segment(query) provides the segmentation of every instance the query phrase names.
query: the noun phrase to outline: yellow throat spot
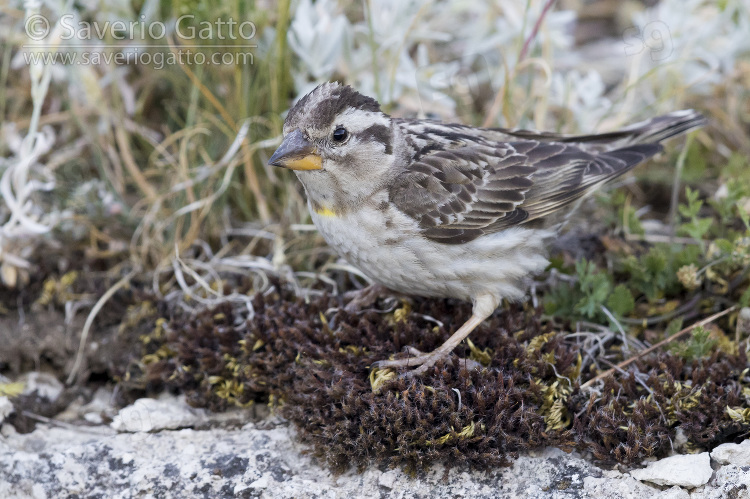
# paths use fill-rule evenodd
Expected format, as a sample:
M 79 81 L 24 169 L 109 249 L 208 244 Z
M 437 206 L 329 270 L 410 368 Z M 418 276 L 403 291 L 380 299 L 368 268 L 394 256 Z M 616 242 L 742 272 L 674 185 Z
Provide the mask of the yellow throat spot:
M 326 217 L 336 217 L 337 215 L 334 211 L 328 208 L 324 207 L 319 207 L 315 208 L 315 213 L 321 216 Z

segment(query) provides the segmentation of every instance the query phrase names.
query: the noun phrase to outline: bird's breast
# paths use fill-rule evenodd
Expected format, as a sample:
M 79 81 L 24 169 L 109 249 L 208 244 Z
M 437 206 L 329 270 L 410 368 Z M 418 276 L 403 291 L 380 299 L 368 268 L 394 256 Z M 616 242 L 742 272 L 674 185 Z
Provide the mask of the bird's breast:
M 464 244 L 443 244 L 423 237 L 417 223 L 390 204 L 382 201 L 363 204 L 345 213 L 340 213 L 329 207 L 310 205 L 313 221 L 329 245 L 341 256 L 375 282 L 405 294 L 435 297 L 449 297 L 470 300 L 479 294 L 489 292 L 498 296 L 517 299 L 523 296 L 524 289 L 522 284 L 526 277 L 541 272 L 547 265 L 545 242 L 555 233 L 551 231 L 531 230 L 518 227 L 483 236 Z
M 422 245 L 425 239 L 421 237 L 417 223 L 382 200 L 365 203 L 344 213 L 338 212 L 331 207 L 309 205 L 314 223 L 329 245 L 341 256 L 374 281 L 392 289 L 406 293 L 433 296 L 445 295 L 441 281 L 441 276 L 424 263 L 425 256 L 431 252 L 430 245 Z M 438 293 L 432 288 L 441 288 Z

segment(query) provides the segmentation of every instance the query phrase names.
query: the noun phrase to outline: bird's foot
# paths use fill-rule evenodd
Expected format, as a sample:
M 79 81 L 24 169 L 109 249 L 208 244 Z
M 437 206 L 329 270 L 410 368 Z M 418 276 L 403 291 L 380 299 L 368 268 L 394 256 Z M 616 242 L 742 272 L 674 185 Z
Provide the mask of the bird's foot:
M 477 313 L 475 303 L 475 310 L 470 318 L 449 338 L 439 347 L 432 352 L 424 354 L 418 350 L 407 346 L 407 350 L 413 357 L 402 359 L 378 361 L 371 365 L 375 368 L 398 368 L 419 366 L 415 369 L 407 372 L 401 375 L 407 377 L 423 374 L 439 360 L 447 357 L 459 343 L 465 339 L 479 324 L 491 314 L 494 308 L 486 307 L 483 313 Z M 467 367 L 469 362 L 476 362 L 466 359 Z M 482 364 L 476 363 L 480 368 Z
M 400 359 L 378 361 L 373 363 L 371 367 L 380 369 L 393 368 L 416 368 L 402 373 L 400 377 L 409 377 L 419 375 L 424 373 L 438 361 L 447 357 L 451 353 L 438 350 L 426 354 L 413 347 L 406 347 L 405 349 L 412 357 Z M 461 359 L 461 363 L 464 363 L 467 370 L 478 369 L 483 368 L 482 364 L 471 359 Z
M 410 300 L 409 298 L 382 285 L 378 284 L 373 284 L 365 288 L 344 293 L 343 298 L 349 301 L 344 308 L 348 313 L 356 313 L 371 307 L 381 298 L 393 297 L 402 300 Z
M 441 354 L 437 355 L 434 352 L 426 354 L 419 354 L 411 357 L 400 359 L 378 361 L 372 364 L 373 368 L 381 369 L 392 368 L 415 368 L 401 374 L 401 377 L 409 377 L 422 374 L 435 364 L 439 360 L 445 356 Z
M 345 300 L 350 300 L 345 307 L 345 310 L 350 313 L 356 313 L 366 308 L 370 308 L 377 300 L 388 292 L 388 289 L 379 284 L 374 284 L 362 289 L 347 292 L 343 295 Z

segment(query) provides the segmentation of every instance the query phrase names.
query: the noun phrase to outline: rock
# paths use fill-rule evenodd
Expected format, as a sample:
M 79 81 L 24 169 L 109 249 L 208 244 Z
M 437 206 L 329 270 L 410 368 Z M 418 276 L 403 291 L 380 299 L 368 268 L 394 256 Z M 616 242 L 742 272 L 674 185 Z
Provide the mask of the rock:
M 750 469 L 732 464 L 723 466 L 715 472 L 714 478 L 712 481 L 713 489 L 705 493 L 705 498 L 717 499 L 732 498 L 745 499 L 750 498 Z
M 381 474 L 378 480 L 378 484 L 382 487 L 389 489 L 393 489 L 394 485 L 399 474 L 397 470 L 391 470 Z
M 262 477 L 252 482 L 249 486 L 249 488 L 256 489 L 260 489 L 260 490 L 268 488 L 270 481 L 268 476 L 262 476 Z
M 7 396 L 2 396 L 0 399 L 0 426 L 7 416 L 11 414 L 14 410 L 14 407 Z
M 578 498 L 616 499 L 684 499 L 689 492 L 677 486 L 662 491 L 616 470 L 603 470 L 578 455 L 551 448 L 534 450 L 534 455 L 522 453 L 509 467 L 480 471 L 464 467 L 448 469 L 438 464 L 414 477 L 399 469 L 383 471 L 374 465 L 361 472 L 351 469 L 340 475 L 335 475 L 313 458 L 295 438 L 295 432 L 283 420 L 268 418 L 258 424 L 250 423 L 238 428 L 186 429 L 148 433 L 119 433 L 107 426 L 79 427 L 68 424 L 62 427 L 51 427 L 41 424 L 30 434 L 9 433 L 0 440 L 0 497 L 64 497 L 76 495 L 88 497 L 245 497 L 284 498 L 292 497 L 331 498 L 368 497 L 399 498 L 461 497 L 465 499 L 490 497 L 502 499 L 520 497 L 547 499 Z M 707 484 L 690 492 L 690 499 L 746 498 L 750 485 L 750 473 L 731 463 L 719 469 Z M 157 400 L 183 408 L 184 399 Z M 709 469 L 708 456 L 678 456 L 698 459 Z M 672 463 L 674 458 L 651 463 L 650 468 Z
M 52 402 L 58 399 L 65 386 L 54 376 L 48 373 L 42 372 L 29 372 L 19 379 L 25 384 L 23 394 L 26 395 L 36 393 L 38 397 L 45 398 Z
M 661 499 L 690 499 L 690 494 L 686 490 L 681 488 L 677 486 L 674 486 L 669 489 L 663 491 L 656 496 L 656 498 Z
M 111 423 L 112 428 L 121 432 L 151 432 L 157 430 L 186 428 L 193 427 L 207 420 L 206 411 L 202 409 L 196 409 L 188 406 L 183 395 L 178 397 L 163 397 L 159 399 L 144 398 L 138 400 L 133 404 L 120 410 Z
M 13 426 L 9 424 L 0 424 L 0 436 L 4 437 L 5 438 L 9 438 L 17 434 L 17 432 Z
M 645 469 L 631 470 L 630 475 L 637 480 L 650 482 L 659 485 L 671 486 L 676 485 L 681 487 L 692 488 L 699 487 L 706 484 L 711 478 L 713 471 L 710 465 L 710 458 L 707 451 L 699 454 L 683 455 L 676 455 L 650 463 Z
M 100 424 L 107 418 L 113 419 L 114 417 L 112 400 L 113 396 L 112 392 L 103 388 L 98 388 L 90 402 L 79 409 L 78 414 L 86 420 L 92 423 Z
M 179 430 L 143 434 L 117 433 L 105 426 L 99 430 L 88 428 L 38 426 L 32 434 L 17 434 L 5 440 L 0 439 L 0 497 L 57 497 L 77 494 L 88 497 L 254 497 L 277 498 L 300 497 L 338 498 L 357 497 L 409 498 L 450 497 L 476 498 L 483 497 L 589 497 L 593 495 L 585 489 L 586 476 L 603 477 L 603 471 L 575 454 L 567 454 L 557 449 L 540 450 L 537 457 L 521 455 L 510 467 L 481 472 L 463 467 L 450 469 L 437 465 L 415 478 L 399 469 L 382 472 L 374 466 L 360 473 L 353 469 L 337 476 L 317 463 L 294 438 L 294 432 L 285 422 L 269 429 L 263 429 L 251 423 L 237 429 Z M 618 479 L 612 477 L 609 484 L 601 483 L 602 488 L 633 492 L 622 494 L 598 494 L 597 497 L 639 499 L 653 495 L 655 490 L 626 476 L 627 485 L 618 490 Z
M 728 443 L 717 446 L 710 454 L 711 458 L 720 464 L 724 465 L 729 464 L 733 464 L 737 466 L 750 466 L 750 440 L 746 440 L 739 444 Z
M 600 499 L 621 499 L 630 498 L 634 499 L 651 497 L 656 493 L 655 489 L 629 476 L 624 477 L 618 472 L 606 473 L 601 477 L 588 476 L 583 479 L 584 483 L 584 489 L 587 493 L 586 497 L 590 497 Z
M 76 424 L 82 420 L 95 424 L 101 424 L 112 421 L 118 410 L 113 404 L 113 395 L 112 391 L 104 388 L 98 388 L 91 399 L 86 404 L 83 398 L 77 398 L 71 402 L 66 409 L 55 416 L 55 420 Z

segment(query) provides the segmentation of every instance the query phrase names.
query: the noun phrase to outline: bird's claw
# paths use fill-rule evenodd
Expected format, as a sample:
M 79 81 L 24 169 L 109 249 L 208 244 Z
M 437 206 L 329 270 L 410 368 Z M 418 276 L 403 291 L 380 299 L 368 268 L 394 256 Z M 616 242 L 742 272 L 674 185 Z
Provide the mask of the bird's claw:
M 426 372 L 440 360 L 447 356 L 443 354 L 434 352 L 425 354 L 413 347 L 404 347 L 406 351 L 414 356 L 401 359 L 377 361 L 371 364 L 372 368 L 383 369 L 392 368 L 392 369 L 405 368 L 409 369 L 398 375 L 403 379 L 410 379 Z M 465 369 L 470 370 L 481 370 L 484 366 L 480 363 L 471 359 L 461 359 Z
M 401 359 L 377 361 L 371 364 L 371 368 L 383 369 L 390 368 L 394 369 L 403 368 L 409 369 L 398 376 L 407 379 L 423 374 L 439 360 L 445 357 L 444 355 L 437 353 L 424 354 L 412 347 L 407 347 L 407 351 L 414 356 Z
M 372 306 L 380 297 L 385 296 L 389 293 L 388 289 L 381 285 L 377 284 L 373 284 L 363 289 L 348 292 L 344 294 L 344 299 L 351 299 L 344 308 L 347 313 L 356 313 Z

